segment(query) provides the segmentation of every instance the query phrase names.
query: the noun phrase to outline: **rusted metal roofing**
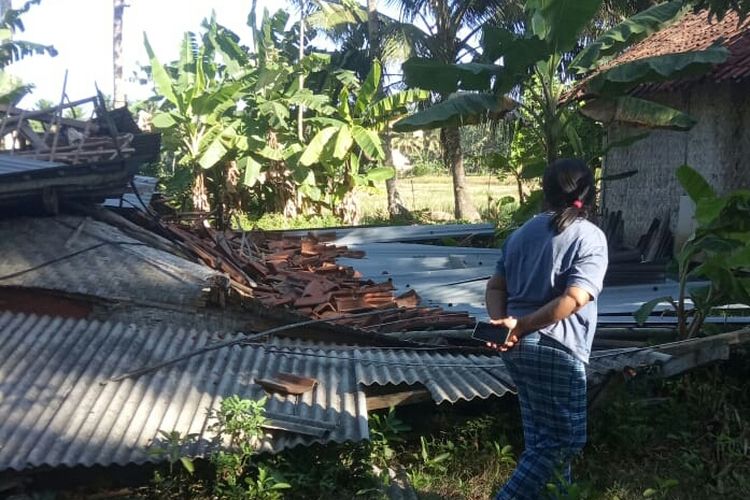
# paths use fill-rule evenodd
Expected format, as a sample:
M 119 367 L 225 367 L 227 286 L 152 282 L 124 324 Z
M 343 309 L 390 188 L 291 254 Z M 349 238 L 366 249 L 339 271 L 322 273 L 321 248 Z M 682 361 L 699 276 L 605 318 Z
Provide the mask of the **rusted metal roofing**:
M 586 82 L 601 72 L 624 63 L 655 56 L 693 51 L 704 50 L 716 44 L 721 44 L 729 50 L 730 54 L 725 62 L 716 66 L 708 73 L 697 78 L 711 80 L 716 82 L 744 80 L 750 76 L 750 18 L 740 24 L 738 14 L 730 11 L 722 20 L 709 18 L 708 10 L 698 13 L 688 12 L 672 24 L 654 33 L 616 57 L 588 76 L 566 95 L 566 99 L 576 96 L 581 97 L 586 94 Z M 678 82 L 672 82 L 643 85 L 636 90 L 637 95 L 660 90 L 664 90 L 676 85 L 696 81 L 695 77 Z
M 17 218 L 0 221 L 0 286 L 18 286 L 47 289 L 94 296 L 112 300 L 139 301 L 153 305 L 167 304 L 196 307 L 204 304 L 203 290 L 219 273 L 206 267 L 153 248 L 127 236 L 117 228 L 88 218 L 72 216 Z

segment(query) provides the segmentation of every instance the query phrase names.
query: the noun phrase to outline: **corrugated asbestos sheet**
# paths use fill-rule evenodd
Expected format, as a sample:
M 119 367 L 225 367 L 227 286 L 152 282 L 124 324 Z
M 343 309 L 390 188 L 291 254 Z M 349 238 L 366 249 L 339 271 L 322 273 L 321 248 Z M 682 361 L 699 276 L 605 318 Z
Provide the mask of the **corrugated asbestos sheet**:
M 224 347 L 144 375 L 115 382 L 113 377 L 161 362 L 226 338 L 188 330 L 167 328 L 147 329 L 130 325 L 5 313 L 0 320 L 0 470 L 50 466 L 82 466 L 140 463 L 158 460 L 147 453 L 162 430 L 198 435 L 197 441 L 181 450 L 187 456 L 205 455 L 214 440 L 207 411 L 218 408 L 220 401 L 231 394 L 255 400 L 267 394 L 256 382 L 284 372 L 317 379 L 315 388 L 299 396 L 270 395 L 266 413 L 275 429 L 269 434 L 263 448 L 272 451 L 319 442 L 357 441 L 368 438 L 366 385 L 422 384 L 437 403 L 500 396 L 513 389 L 499 356 L 460 355 L 430 350 L 356 348 L 278 339 L 269 344 Z M 601 380 L 609 371 L 666 361 L 663 354 L 642 350 L 617 350 L 609 360 L 602 352 L 589 365 L 591 381 Z
M 401 242 L 435 240 L 445 238 L 463 238 L 471 236 L 490 236 L 494 234 L 495 228 L 493 224 L 444 224 L 442 225 L 422 225 L 400 226 L 367 227 L 317 229 L 289 231 L 283 231 L 283 235 L 299 237 L 310 234 L 320 237 L 327 235 L 336 234 L 331 241 L 337 245 L 348 245 L 384 242 Z
M 160 430 L 199 434 L 199 441 L 182 452 L 194 456 L 205 454 L 213 436 L 208 428 L 207 410 L 218 406 L 223 397 L 236 394 L 244 398 L 259 399 L 264 393 L 253 379 L 284 371 L 317 378 L 318 387 L 302 396 L 271 396 L 267 408 L 270 414 L 281 419 L 304 424 L 328 425 L 332 430 L 323 438 L 303 434 L 283 433 L 265 445 L 277 450 L 303 443 L 365 439 L 368 434 L 364 394 L 357 387 L 353 369 L 344 363 L 264 353 L 262 348 L 236 346 L 217 350 L 138 378 L 117 382 L 107 381 L 111 377 L 164 360 L 205 345 L 217 338 L 191 331 L 166 329 L 145 330 L 125 325 L 6 314 L 0 317 L 0 388 L 0 469 L 20 469 L 42 466 L 102 465 L 140 463 L 155 460 L 146 452 Z
M 106 299 L 140 301 L 153 305 L 162 303 L 195 307 L 203 304 L 202 289 L 207 286 L 211 278 L 220 275 L 216 271 L 145 245 L 127 236 L 116 228 L 101 222 L 82 217 L 59 216 L 44 218 L 17 218 L 0 221 L 0 286 L 18 286 L 42 288 L 97 296 Z
M 454 403 L 460 400 L 485 399 L 491 396 L 501 396 L 514 388 L 501 360 L 498 356 L 490 356 L 442 352 L 433 348 L 407 350 L 378 348 L 368 349 L 320 344 L 313 347 L 293 340 L 279 339 L 273 341 L 273 345 L 288 356 L 300 358 L 321 356 L 326 357 L 338 357 L 341 361 L 354 363 L 358 383 L 368 386 L 374 385 L 421 384 L 429 391 L 435 403 L 449 402 Z
M 437 402 L 505 394 L 509 386 L 492 373 L 492 366 L 501 374 L 503 366 L 496 357 L 466 357 L 436 353 L 370 349 L 337 348 L 330 346 L 277 344 L 269 346 L 236 346 L 222 348 L 140 377 L 113 382 L 111 377 L 172 358 L 220 339 L 209 334 L 163 328 L 148 330 L 132 326 L 5 313 L 0 318 L 0 443 L 0 470 L 47 466 L 101 465 L 139 463 L 154 460 L 146 451 L 160 430 L 199 434 L 199 442 L 183 451 L 190 455 L 204 455 L 213 437 L 208 427 L 207 409 L 217 408 L 222 398 L 236 394 L 244 398 L 258 399 L 265 393 L 254 381 L 284 372 L 318 379 L 315 389 L 300 396 L 271 395 L 267 408 L 270 418 L 283 427 L 296 427 L 300 432 L 276 432 L 264 446 L 275 451 L 301 444 L 367 439 L 368 435 L 366 402 L 362 386 L 372 384 L 423 383 Z

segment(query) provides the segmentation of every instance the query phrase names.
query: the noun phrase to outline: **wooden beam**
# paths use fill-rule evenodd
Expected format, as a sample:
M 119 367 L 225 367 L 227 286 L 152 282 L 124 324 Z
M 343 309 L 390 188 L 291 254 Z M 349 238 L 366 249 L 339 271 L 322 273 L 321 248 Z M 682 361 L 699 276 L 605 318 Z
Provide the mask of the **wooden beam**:
M 700 338 L 696 338 L 659 345 L 653 346 L 654 349 L 673 355 L 677 355 L 694 351 L 694 350 L 715 345 L 727 345 L 732 346 L 739 345 L 750 342 L 750 327 L 746 327 L 735 331 L 719 334 L 712 335 Z
M 432 400 L 431 394 L 425 389 L 412 389 L 409 390 L 386 394 L 381 394 L 366 396 L 367 410 L 371 411 L 410 404 L 414 404 Z
M 19 130 L 32 144 L 34 148 L 38 151 L 44 151 L 49 149 L 45 142 L 37 134 L 28 124 L 22 123 Z

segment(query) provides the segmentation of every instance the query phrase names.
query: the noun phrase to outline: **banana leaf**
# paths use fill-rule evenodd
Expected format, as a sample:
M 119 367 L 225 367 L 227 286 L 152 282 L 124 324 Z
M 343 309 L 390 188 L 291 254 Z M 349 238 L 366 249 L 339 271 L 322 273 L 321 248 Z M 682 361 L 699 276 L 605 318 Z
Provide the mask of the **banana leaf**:
M 696 122 L 693 118 L 681 111 L 658 103 L 630 96 L 623 96 L 614 98 L 597 98 L 588 102 L 580 108 L 580 112 L 585 116 L 605 124 L 617 122 L 646 127 L 677 130 L 689 130 Z
M 623 21 L 607 31 L 593 42 L 586 46 L 571 63 L 571 68 L 579 73 L 584 73 L 600 65 L 605 58 L 613 55 L 641 40 L 653 32 L 657 31 L 676 18 L 683 6 L 683 1 L 676 0 L 659 4 L 645 10 Z
M 532 16 L 532 27 L 535 33 L 547 42 L 554 52 L 561 53 L 572 49 L 577 42 L 581 31 L 591 20 L 597 12 L 603 0 L 528 0 L 526 5 Z
M 460 90 L 489 90 L 492 76 L 503 73 L 504 67 L 492 64 L 475 63 L 447 64 L 433 60 L 421 58 L 410 58 L 403 65 L 404 79 L 407 86 L 429 90 L 444 94 L 448 94 Z
M 678 168 L 676 173 L 678 180 L 693 202 L 697 203 L 702 199 L 716 199 L 716 193 L 707 181 L 694 169 L 687 165 L 683 165 Z
M 729 54 L 728 49 L 717 44 L 705 50 L 670 54 L 644 58 L 621 64 L 594 76 L 588 83 L 588 90 L 593 93 L 603 95 L 622 94 L 640 84 L 673 80 L 705 73 L 714 65 L 725 62 Z
M 424 110 L 405 118 L 394 124 L 394 130 L 398 132 L 405 132 L 450 127 L 483 122 L 491 116 L 498 117 L 514 109 L 518 103 L 505 96 L 498 97 L 492 94 L 484 93 L 461 93 L 452 96 Z

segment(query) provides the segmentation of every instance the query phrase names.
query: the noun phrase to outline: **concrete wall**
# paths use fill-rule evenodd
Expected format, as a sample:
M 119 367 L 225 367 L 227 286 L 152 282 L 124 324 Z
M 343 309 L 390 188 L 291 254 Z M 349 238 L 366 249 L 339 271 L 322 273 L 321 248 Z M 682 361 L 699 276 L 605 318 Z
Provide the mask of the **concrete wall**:
M 626 148 L 614 148 L 608 155 L 604 164 L 604 175 L 611 175 L 637 169 L 639 173 L 627 179 L 608 182 L 603 188 L 602 207 L 611 211 L 622 210 L 625 223 L 625 242 L 632 245 L 647 229 L 654 217 L 669 215 L 673 230 L 676 223 L 680 197 L 684 193 L 675 176 L 676 167 L 687 164 L 698 170 L 720 194 L 738 188 L 750 188 L 750 81 L 744 84 L 726 83 L 702 83 L 680 91 L 650 95 L 648 98 L 686 111 L 699 122 L 688 132 L 654 131 L 646 138 Z M 608 141 L 613 142 L 645 130 L 622 125 L 614 125 L 608 128 Z

